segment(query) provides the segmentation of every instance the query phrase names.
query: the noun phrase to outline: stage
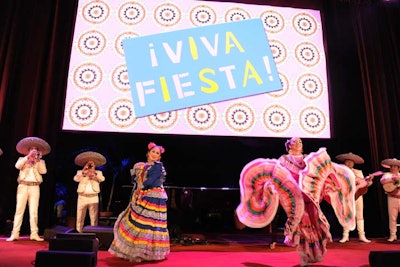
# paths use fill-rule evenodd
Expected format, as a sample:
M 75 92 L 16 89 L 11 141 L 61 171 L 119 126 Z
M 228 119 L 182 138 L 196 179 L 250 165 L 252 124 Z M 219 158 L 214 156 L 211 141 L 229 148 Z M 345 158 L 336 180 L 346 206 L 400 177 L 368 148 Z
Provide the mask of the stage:
M 294 248 L 288 247 L 282 243 L 282 236 L 273 236 L 261 233 L 248 233 L 234 232 L 236 233 L 184 234 L 178 239 L 171 239 L 171 252 L 166 260 L 159 262 L 151 262 L 151 266 L 164 267 L 188 267 L 229 266 L 234 267 L 238 266 L 257 267 L 280 267 L 299 266 L 299 257 Z M 390 258 L 398 261 L 400 254 L 400 241 L 390 243 L 384 238 L 371 239 L 372 243 L 363 243 L 352 237 L 350 242 L 345 243 L 333 242 L 328 244 L 328 251 L 323 262 L 311 265 L 319 267 L 364 267 L 371 266 L 369 257 L 372 252 L 375 261 L 379 261 L 383 256 L 386 260 Z M 0 267 L 22 267 L 35 266 L 36 251 L 49 250 L 49 241 L 42 242 L 30 241 L 28 236 L 22 236 L 19 241 L 5 242 L 6 236 L 1 236 L 0 241 Z M 97 267 L 106 267 L 146 266 L 150 263 L 133 263 L 114 257 L 105 250 L 97 250 Z M 69 262 L 68 266 L 81 267 L 87 267 Z

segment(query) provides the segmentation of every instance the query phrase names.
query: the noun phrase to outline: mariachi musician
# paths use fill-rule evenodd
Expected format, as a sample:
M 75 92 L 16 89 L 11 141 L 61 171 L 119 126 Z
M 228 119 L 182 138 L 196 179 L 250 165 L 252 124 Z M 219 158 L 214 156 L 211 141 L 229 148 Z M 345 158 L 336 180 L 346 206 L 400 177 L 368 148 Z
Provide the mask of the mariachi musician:
M 375 177 L 373 176 L 384 173 L 373 173 L 366 177 L 365 178 L 362 171 L 354 168 L 355 164 L 364 164 L 364 159 L 360 156 L 351 152 L 342 154 L 336 156 L 336 159 L 342 162 L 346 166 L 350 168 L 353 172 L 356 178 L 356 192 L 355 196 L 356 204 L 356 224 L 358 232 L 359 241 L 368 243 L 372 241 L 366 238 L 364 229 L 363 204 L 363 196 L 361 196 L 367 192 L 368 187 L 372 185 L 372 179 Z M 343 236 L 341 240 L 339 240 L 340 243 L 349 242 L 349 229 L 343 228 Z
M 397 221 L 398 215 L 400 211 L 400 175 L 399 171 L 400 167 L 400 160 L 395 158 L 390 159 L 386 159 L 381 162 L 382 166 L 391 170 L 385 173 L 380 180 L 381 183 L 387 195 L 388 207 L 389 223 L 389 227 L 390 235 L 387 241 L 392 242 L 397 240 Z

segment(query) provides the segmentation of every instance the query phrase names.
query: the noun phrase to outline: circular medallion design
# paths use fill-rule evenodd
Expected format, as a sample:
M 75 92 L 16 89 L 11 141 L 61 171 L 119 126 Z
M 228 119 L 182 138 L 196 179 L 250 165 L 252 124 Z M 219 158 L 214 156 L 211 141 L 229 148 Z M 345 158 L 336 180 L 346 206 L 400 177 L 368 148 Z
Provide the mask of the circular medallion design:
M 307 132 L 315 135 L 320 133 L 325 129 L 326 125 L 326 118 L 324 113 L 319 109 L 315 107 L 306 107 L 300 112 L 299 119 L 301 128 L 302 128 Z
M 189 15 L 190 21 L 194 26 L 200 26 L 211 25 L 215 23 L 217 17 L 216 12 L 212 7 L 205 5 L 197 5 L 199 6 L 195 6 L 189 11 Z
M 270 92 L 269 95 L 273 97 L 281 97 L 285 95 L 286 95 L 289 90 L 289 81 L 287 77 L 283 74 L 282 73 L 278 73 L 282 86 L 282 89 L 278 91 Z
M 264 27 L 268 33 L 277 33 L 283 30 L 283 29 L 285 25 L 283 16 L 277 12 L 270 10 L 263 12 L 260 16 L 261 20 L 263 21 Z
M 308 73 L 302 75 L 298 78 L 296 83 L 297 85 L 297 89 L 301 95 L 302 95 L 309 99 L 316 99 L 322 95 L 323 89 L 323 85 L 321 79 L 317 76 L 314 74 Z
M 204 105 L 202 106 L 194 107 L 186 109 L 186 113 L 185 115 L 187 123 L 193 130 L 203 132 L 201 131 L 206 131 L 211 129 L 216 125 L 217 119 L 217 115 L 216 108 L 212 105 Z
M 270 40 L 269 43 L 274 60 L 276 64 L 280 64 L 281 63 L 287 59 L 287 50 L 286 48 L 280 41 L 276 40 Z
M 234 102 L 227 107 L 224 113 L 224 119 L 227 126 L 230 130 L 234 132 L 239 134 L 244 133 L 250 130 L 254 126 L 255 122 L 255 113 L 249 104 L 242 102 Z
M 92 63 L 86 63 L 79 66 L 74 70 L 73 75 L 73 80 L 76 86 L 84 90 L 90 90 L 96 88 L 102 81 L 102 77 L 103 73 L 100 67 Z
M 109 16 L 110 12 L 110 8 L 105 2 L 101 1 L 92 1 L 83 6 L 82 11 L 82 16 L 83 18 L 86 22 L 98 24 L 103 22 L 106 21 Z
M 78 40 L 78 48 L 81 53 L 87 55 L 91 56 L 99 54 L 103 51 L 106 45 L 106 38 L 101 32 L 94 30 L 81 34 Z
M 303 65 L 308 67 L 312 67 L 318 64 L 320 60 L 320 54 L 316 46 L 313 44 L 309 42 L 305 42 L 296 46 L 295 51 L 295 55 L 297 60 Z
M 121 66 L 117 66 L 112 72 L 112 73 L 111 80 L 112 78 L 112 83 L 115 87 L 124 92 L 128 92 L 130 91 L 130 87 L 126 65 L 119 65 Z
M 129 2 L 127 2 L 121 5 L 118 11 L 118 17 L 121 22 L 128 25 L 134 25 L 138 24 L 143 21 L 143 20 L 146 16 L 146 11 L 143 5 L 137 2 L 133 1 Z
M 287 109 L 280 105 L 275 104 L 267 107 L 266 108 L 263 113 L 263 124 L 266 129 L 271 131 L 275 133 L 280 133 L 284 132 L 290 127 L 291 123 L 291 118 L 290 113 Z
M 108 120 L 110 124 L 117 128 L 127 128 L 132 126 L 137 120 L 134 115 L 133 103 L 131 100 L 127 99 L 117 99 L 111 103 L 108 109 Z
M 316 33 L 318 29 L 318 25 L 314 17 L 307 13 L 303 12 L 296 15 L 292 18 L 292 24 L 295 31 L 301 35 L 306 36 L 310 36 Z
M 169 112 L 165 112 L 153 115 L 148 116 L 147 119 L 149 124 L 153 129 L 161 131 L 165 131 L 169 130 L 175 126 L 177 124 L 178 120 L 178 112 L 176 111 L 171 111 Z
M 124 56 L 123 44 L 123 40 L 126 39 L 137 37 L 139 36 L 139 34 L 134 32 L 125 32 L 118 35 L 115 40 L 114 45 L 115 50 L 119 55 Z
M 83 97 L 72 101 L 68 110 L 68 118 L 71 124 L 75 125 L 77 127 L 81 127 L 85 128 L 90 126 L 94 124 L 98 120 L 100 112 L 100 106 L 94 98 Z
M 250 13 L 246 11 L 246 10 L 242 8 L 234 7 L 235 8 L 228 9 L 225 13 L 224 18 L 225 16 L 225 22 L 231 22 L 240 21 L 248 19 L 252 18 L 251 17 Z
M 165 3 L 156 7 L 154 11 L 154 19 L 159 25 L 167 27 L 176 25 L 176 24 L 180 22 L 181 18 L 181 11 L 178 6 L 175 5 L 171 3 Z

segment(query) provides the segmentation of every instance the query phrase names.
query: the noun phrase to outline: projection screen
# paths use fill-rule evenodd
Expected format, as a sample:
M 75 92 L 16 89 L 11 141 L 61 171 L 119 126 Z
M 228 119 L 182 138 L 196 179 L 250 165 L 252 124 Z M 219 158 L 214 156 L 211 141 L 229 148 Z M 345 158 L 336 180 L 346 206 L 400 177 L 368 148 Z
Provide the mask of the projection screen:
M 246 4 L 230 2 L 196 1 L 188 0 L 160 1 L 151 0 L 143 1 L 94 1 L 80 0 L 79 3 L 70 62 L 62 130 L 71 131 L 140 133 L 186 135 L 274 137 L 330 138 L 331 134 L 326 60 L 323 42 L 323 29 L 319 10 Z M 273 58 L 280 79 L 281 89 L 271 92 L 164 112 L 143 117 L 136 117 L 123 46 L 124 40 L 157 34 L 245 20 L 260 19 L 264 28 Z M 143 62 L 137 62 L 138 66 Z

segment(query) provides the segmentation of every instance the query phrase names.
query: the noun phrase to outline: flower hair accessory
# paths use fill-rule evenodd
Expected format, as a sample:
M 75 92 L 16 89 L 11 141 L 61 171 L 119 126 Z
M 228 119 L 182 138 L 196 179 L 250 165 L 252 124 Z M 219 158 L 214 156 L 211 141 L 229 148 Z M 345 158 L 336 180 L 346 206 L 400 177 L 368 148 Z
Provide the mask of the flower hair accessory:
M 158 147 L 160 149 L 160 153 L 164 153 L 165 151 L 165 149 L 161 146 L 157 145 L 153 142 L 150 142 L 148 145 L 148 149 L 149 151 L 155 147 Z

